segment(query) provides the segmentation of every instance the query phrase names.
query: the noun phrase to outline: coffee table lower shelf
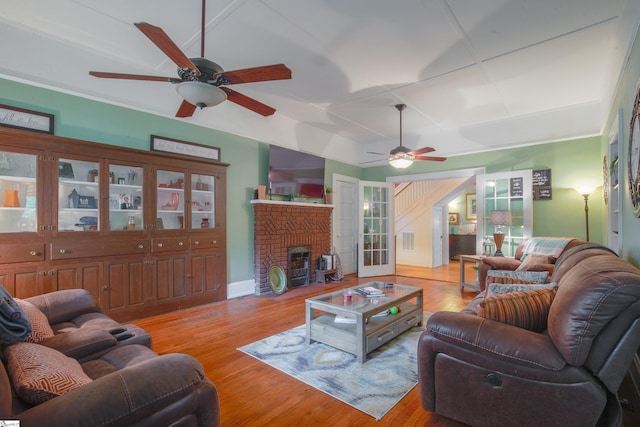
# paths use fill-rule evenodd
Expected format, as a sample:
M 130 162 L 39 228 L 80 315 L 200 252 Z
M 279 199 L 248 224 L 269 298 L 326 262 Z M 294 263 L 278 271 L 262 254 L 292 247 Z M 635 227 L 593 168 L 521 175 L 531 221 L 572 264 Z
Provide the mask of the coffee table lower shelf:
M 310 341 L 318 341 L 352 354 L 356 355 L 361 364 L 366 360 L 366 355 L 411 328 L 422 324 L 423 318 L 422 307 L 418 307 L 414 304 L 399 304 L 400 314 L 371 318 L 362 325 L 364 330 L 359 330 L 360 324 L 335 323 L 335 314 L 328 313 L 322 314 L 310 321 L 309 330 Z

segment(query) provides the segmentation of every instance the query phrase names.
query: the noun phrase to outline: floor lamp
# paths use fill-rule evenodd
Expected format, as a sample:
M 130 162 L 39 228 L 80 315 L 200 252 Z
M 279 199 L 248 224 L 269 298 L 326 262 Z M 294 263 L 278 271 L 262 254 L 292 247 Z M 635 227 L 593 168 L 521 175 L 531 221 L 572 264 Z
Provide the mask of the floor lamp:
M 594 190 L 593 188 L 589 187 L 585 187 L 581 188 L 575 190 L 580 194 L 581 194 L 584 199 L 585 204 L 584 205 L 585 216 L 586 228 L 586 241 L 589 242 L 589 223 L 588 210 L 589 212 L 588 203 L 588 199 L 590 195 Z
M 511 212 L 507 210 L 495 210 L 490 212 L 489 224 L 496 227 L 495 231 L 493 235 L 496 247 L 496 251 L 494 256 L 504 256 L 501 250 L 502 246 L 505 236 L 502 231 L 502 226 L 510 226 L 512 223 Z

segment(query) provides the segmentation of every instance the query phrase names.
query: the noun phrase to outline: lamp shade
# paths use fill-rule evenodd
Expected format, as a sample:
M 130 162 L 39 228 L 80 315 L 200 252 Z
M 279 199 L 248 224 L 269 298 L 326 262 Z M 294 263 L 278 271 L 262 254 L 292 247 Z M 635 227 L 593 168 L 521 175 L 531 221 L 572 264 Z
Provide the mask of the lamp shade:
M 185 100 L 191 104 L 201 108 L 218 105 L 227 99 L 227 95 L 224 91 L 217 87 L 204 82 L 194 81 L 190 81 L 186 82 L 180 83 L 176 86 L 176 90 Z
M 511 212 L 507 210 L 495 210 L 490 212 L 489 225 L 511 225 L 512 221 Z

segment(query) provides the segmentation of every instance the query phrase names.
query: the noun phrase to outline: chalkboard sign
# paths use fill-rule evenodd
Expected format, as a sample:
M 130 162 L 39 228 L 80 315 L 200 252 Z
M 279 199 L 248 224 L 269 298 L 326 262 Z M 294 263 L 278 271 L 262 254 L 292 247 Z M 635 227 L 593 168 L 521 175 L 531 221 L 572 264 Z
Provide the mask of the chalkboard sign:
M 551 200 L 552 198 L 552 189 L 550 186 L 536 188 L 534 194 L 534 199 L 543 200 Z
M 534 170 L 532 177 L 532 184 L 534 187 L 543 186 L 551 186 L 551 169 L 546 169 L 544 170 Z
M 522 197 L 523 195 L 523 179 L 522 177 L 518 177 L 516 178 L 511 178 L 510 181 L 510 189 L 511 197 Z

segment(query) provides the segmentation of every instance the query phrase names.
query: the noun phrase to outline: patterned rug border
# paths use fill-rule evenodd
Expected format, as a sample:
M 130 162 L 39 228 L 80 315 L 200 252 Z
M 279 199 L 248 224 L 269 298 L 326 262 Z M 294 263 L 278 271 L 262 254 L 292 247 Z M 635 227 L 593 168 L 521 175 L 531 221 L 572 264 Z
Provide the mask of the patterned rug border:
M 318 373 L 310 366 L 308 377 L 306 372 L 296 372 L 290 361 L 285 367 L 277 365 L 284 363 L 280 358 L 286 351 L 288 342 L 282 347 L 275 346 L 276 350 L 267 350 L 274 353 L 261 356 L 260 345 L 291 335 L 299 340 L 306 335 L 306 328 L 304 324 L 264 338 L 238 348 L 237 350 L 285 374 L 367 414 L 379 421 L 417 385 L 417 341 L 425 326 L 427 319 L 432 313 L 424 312 L 423 324 L 410 329 L 370 354 L 366 362 L 362 365 L 358 363 L 355 356 L 321 343 L 315 342 L 310 346 L 295 341 L 291 354 L 298 354 L 297 358 L 302 358 L 315 356 L 322 359 L 318 370 L 324 374 L 321 369 L 324 362 L 337 364 L 339 370 L 331 369 L 331 373 L 337 378 L 353 378 L 354 383 L 359 383 L 358 379 L 364 375 L 368 380 L 370 375 L 380 390 L 372 390 L 372 396 L 349 395 L 350 401 L 339 393 L 349 393 L 341 390 L 341 384 L 335 384 L 332 378 L 317 377 Z M 398 385 L 396 394 L 389 392 L 392 388 L 386 382 L 382 388 L 377 381 L 393 380 L 394 371 L 401 371 L 403 384 Z M 386 360 L 396 364 L 397 368 L 376 372 L 376 365 L 384 364 Z M 354 370 L 358 375 L 340 375 L 335 372 L 351 374 Z M 332 391 L 322 388 L 332 386 Z M 407 352 L 405 348 L 412 349 L 413 353 Z M 279 359 L 268 360 L 270 356 Z M 373 372 L 365 374 L 367 369 Z M 404 350 L 401 355 L 397 352 Z

